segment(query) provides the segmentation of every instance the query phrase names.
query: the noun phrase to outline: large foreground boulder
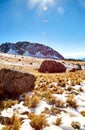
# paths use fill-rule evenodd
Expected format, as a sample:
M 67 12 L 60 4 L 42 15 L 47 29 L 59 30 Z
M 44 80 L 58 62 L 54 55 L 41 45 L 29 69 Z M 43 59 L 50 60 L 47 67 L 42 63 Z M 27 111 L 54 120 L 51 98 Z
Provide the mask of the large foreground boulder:
M 45 72 L 52 73 L 59 73 L 67 71 L 66 70 L 66 68 L 62 63 L 54 61 L 55 60 L 44 60 L 41 65 L 39 69 L 37 70 L 40 72 L 42 72 L 47 73 Z
M 0 98 L 16 98 L 20 96 L 20 94 L 25 93 L 23 92 L 27 92 L 33 89 L 34 87 L 35 77 L 32 75 L 28 73 L 24 73 L 8 69 L 1 69 L 0 72 Z

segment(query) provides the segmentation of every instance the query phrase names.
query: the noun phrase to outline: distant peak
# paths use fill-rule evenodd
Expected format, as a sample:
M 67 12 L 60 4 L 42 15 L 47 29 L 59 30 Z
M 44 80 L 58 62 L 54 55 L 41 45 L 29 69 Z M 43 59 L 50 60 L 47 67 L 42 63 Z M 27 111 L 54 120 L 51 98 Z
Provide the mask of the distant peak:
M 61 54 L 50 47 L 43 44 L 37 43 L 33 43 L 26 41 L 19 41 L 15 43 L 13 43 L 7 42 L 0 45 L 0 52 L 2 52 L 12 54 L 22 55 L 35 57 L 42 58 L 58 59 L 64 59 L 64 58 Z

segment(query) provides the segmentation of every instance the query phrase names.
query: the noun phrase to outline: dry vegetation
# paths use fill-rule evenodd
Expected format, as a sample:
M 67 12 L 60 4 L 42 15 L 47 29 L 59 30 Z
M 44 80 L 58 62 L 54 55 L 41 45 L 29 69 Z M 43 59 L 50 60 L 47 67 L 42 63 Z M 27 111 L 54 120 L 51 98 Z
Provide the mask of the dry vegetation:
M 55 122 L 54 124 L 58 126 L 62 123 L 62 119 L 59 117 L 58 117 Z
M 37 115 L 31 112 L 28 114 L 27 112 L 28 119 L 31 119 L 30 124 L 35 130 L 39 130 L 49 125 L 46 119 L 46 115 L 53 115 L 58 116 L 61 112 L 65 110 L 66 107 L 71 107 L 75 109 L 78 108 L 78 103 L 76 100 L 76 96 L 80 93 L 84 91 L 82 87 L 76 88 L 76 85 L 80 85 L 85 79 L 85 70 L 81 71 L 83 70 L 72 72 L 68 72 L 60 74 L 54 73 L 56 74 L 50 74 L 46 73 L 46 74 L 37 72 L 37 69 L 41 63 L 42 59 L 39 60 L 35 58 L 36 59 L 28 58 L 23 59 L 23 56 L 19 61 L 19 59 L 8 58 L 8 60 L 6 56 L 5 61 L 9 60 L 7 61 L 11 62 L 16 63 L 18 59 L 18 63 L 19 62 L 23 62 L 21 66 L 16 65 L 11 65 L 11 66 L 4 64 L 0 63 L 1 64 L 1 68 L 5 68 L 4 67 L 22 71 L 26 72 L 30 72 L 34 74 L 36 78 L 35 87 L 31 95 L 27 94 L 28 93 L 23 93 L 22 98 L 16 101 L 11 100 L 7 99 L 1 102 L 0 103 L 0 108 L 2 111 L 5 107 L 7 109 L 13 105 L 17 104 L 21 101 L 23 101 L 25 106 L 26 106 L 30 109 L 32 108 L 36 108 L 38 104 L 42 101 L 46 101 L 47 104 L 51 106 L 49 110 L 49 108 L 45 108 L 45 110 L 43 110 L 41 114 Z M 4 125 L 3 130 L 19 130 L 20 127 L 22 123 L 20 120 L 20 119 L 15 113 L 11 119 L 10 117 L 10 125 L 4 123 L 5 127 Z M 61 123 L 62 125 L 62 118 L 58 117 L 56 120 L 53 124 L 57 125 L 58 127 Z M 79 128 L 81 128 L 80 127 L 79 123 L 73 122 L 72 121 L 71 125 L 74 129 Z M 66 100 L 64 100 L 58 99 L 58 95 L 62 95 L 63 93 L 66 94 Z M 61 61 L 59 62 L 63 62 L 66 64 L 74 64 L 77 62 L 73 61 Z M 85 111 L 81 111 L 80 114 L 85 117 Z M 78 64 L 82 64 L 82 62 L 78 62 Z M 33 69 L 33 65 L 35 64 L 35 66 Z M 57 97 L 55 96 L 56 94 L 57 96 Z M 1 123 L 1 118 L 0 121 Z
M 31 122 L 30 123 L 33 128 L 35 128 L 35 130 L 40 130 L 42 128 L 47 126 L 48 125 L 46 119 L 45 115 L 44 114 L 36 115 L 32 113 L 31 112 L 28 116 L 30 120 L 31 118 Z
M 11 118 L 6 120 L 6 118 L 4 118 L 4 125 L 5 125 L 2 130 L 19 130 L 21 125 L 20 119 L 19 118 L 16 114 L 15 112 L 14 114 Z M 3 119 L 3 118 L 2 117 L 2 119 Z

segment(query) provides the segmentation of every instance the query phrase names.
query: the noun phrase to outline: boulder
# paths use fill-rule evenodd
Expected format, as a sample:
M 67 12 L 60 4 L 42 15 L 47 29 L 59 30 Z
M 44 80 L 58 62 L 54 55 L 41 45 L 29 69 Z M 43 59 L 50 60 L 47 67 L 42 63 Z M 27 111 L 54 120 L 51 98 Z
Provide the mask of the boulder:
M 41 67 L 37 70 L 40 72 L 42 72 L 47 73 L 45 72 L 52 73 L 59 73 L 67 71 L 66 70 L 66 68 L 62 63 L 54 61 L 55 60 L 44 60 L 40 66 Z
M 34 76 L 28 73 L 23 73 L 21 72 L 8 69 L 1 69 L 0 72 L 0 98 L 16 98 L 20 96 L 20 94 L 25 93 L 23 92 L 27 92 L 33 89 L 34 88 L 35 78 Z
M 85 64 L 82 64 L 81 66 L 82 70 L 85 70 Z
M 82 70 L 81 65 L 80 64 L 76 64 L 75 67 L 77 70 Z
M 76 72 L 78 70 L 75 68 L 73 68 L 68 71 L 70 72 Z
M 82 70 L 82 68 L 80 64 L 76 64 L 71 66 L 73 67 L 68 71 L 70 72 L 74 72 L 78 70 Z

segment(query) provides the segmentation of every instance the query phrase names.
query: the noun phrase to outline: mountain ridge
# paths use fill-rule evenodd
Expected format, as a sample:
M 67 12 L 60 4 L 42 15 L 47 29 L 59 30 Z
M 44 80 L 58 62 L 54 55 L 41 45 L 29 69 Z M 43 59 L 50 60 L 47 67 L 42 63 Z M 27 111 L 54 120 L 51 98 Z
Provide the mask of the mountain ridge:
M 23 41 L 21 42 L 20 40 L 19 42 L 13 43 L 9 42 L 3 43 L 0 45 L 0 52 L 2 52 L 10 54 L 14 54 L 28 56 L 36 57 L 41 58 L 45 58 L 60 59 L 64 59 L 64 58 L 61 54 L 50 47 L 39 43 L 32 43 L 27 41 Z

